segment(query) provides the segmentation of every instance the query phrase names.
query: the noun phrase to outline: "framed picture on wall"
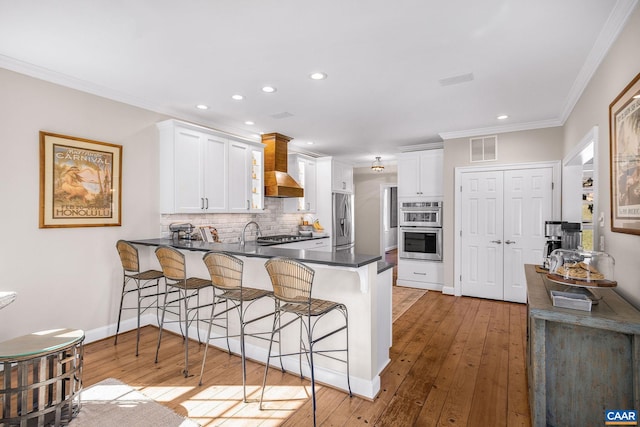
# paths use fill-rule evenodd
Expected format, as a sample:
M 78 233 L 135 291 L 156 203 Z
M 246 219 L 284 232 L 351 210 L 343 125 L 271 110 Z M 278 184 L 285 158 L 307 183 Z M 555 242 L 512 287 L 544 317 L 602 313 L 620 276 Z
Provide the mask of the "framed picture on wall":
M 638 74 L 609 106 L 610 147 L 611 199 L 611 231 L 640 235 L 640 74 Z
M 40 131 L 40 201 L 39 228 L 80 227 L 121 226 L 121 176 L 122 146 L 118 145 Z

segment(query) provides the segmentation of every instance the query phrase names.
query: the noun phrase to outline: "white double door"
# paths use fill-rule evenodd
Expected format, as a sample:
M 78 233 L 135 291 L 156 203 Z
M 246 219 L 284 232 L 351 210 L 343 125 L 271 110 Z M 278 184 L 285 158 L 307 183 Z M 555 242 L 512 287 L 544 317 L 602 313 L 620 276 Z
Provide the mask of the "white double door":
M 461 243 L 460 259 L 461 273 L 460 282 L 462 295 L 526 303 L 526 282 L 524 274 L 524 263 L 541 264 L 544 242 L 544 221 L 552 218 L 553 210 L 553 168 L 541 168 L 471 172 L 463 173 L 461 179 L 461 227 L 460 231 Z

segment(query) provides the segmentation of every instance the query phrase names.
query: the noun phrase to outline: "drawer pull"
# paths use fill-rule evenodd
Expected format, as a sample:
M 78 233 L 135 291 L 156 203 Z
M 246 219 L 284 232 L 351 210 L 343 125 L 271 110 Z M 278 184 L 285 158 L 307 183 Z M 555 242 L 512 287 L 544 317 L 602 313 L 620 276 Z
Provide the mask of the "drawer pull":
M 426 273 L 414 272 L 412 273 L 415 275 L 421 275 L 425 276 L 427 275 Z

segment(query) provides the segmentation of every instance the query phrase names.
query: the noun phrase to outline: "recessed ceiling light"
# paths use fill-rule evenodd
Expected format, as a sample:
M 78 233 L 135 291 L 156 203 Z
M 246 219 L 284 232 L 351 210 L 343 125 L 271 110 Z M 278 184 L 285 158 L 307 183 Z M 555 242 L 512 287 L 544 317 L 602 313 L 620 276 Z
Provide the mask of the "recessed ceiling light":
M 508 118 L 510 116 L 506 115 L 501 115 L 497 116 L 497 119 L 500 120 L 504 120 Z
M 209 107 L 206 105 L 202 104 L 198 104 L 197 106 L 196 104 L 196 108 L 200 109 L 201 110 L 207 110 Z
M 327 78 L 327 74 L 322 72 L 317 72 L 310 74 L 310 76 L 309 77 L 314 80 L 322 80 Z
M 244 123 L 247 125 L 253 125 L 256 124 L 252 121 L 245 121 Z
M 233 96 L 232 94 L 232 99 L 237 100 L 243 100 L 244 98 L 244 96 L 239 94 L 234 94 Z
M 275 87 L 269 86 L 264 86 L 262 89 L 263 92 L 267 93 L 271 93 L 276 92 L 277 89 Z
M 310 141 L 308 141 L 307 144 L 310 145 L 314 145 L 314 142 Z

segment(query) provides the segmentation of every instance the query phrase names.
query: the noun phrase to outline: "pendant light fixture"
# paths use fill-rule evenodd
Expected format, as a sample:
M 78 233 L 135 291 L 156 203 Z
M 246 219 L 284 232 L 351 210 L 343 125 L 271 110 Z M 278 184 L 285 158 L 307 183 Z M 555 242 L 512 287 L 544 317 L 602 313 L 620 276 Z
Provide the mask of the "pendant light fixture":
M 384 166 L 381 161 L 381 157 L 377 156 L 376 155 L 376 159 L 372 164 L 371 169 L 375 172 L 383 172 L 384 168 Z

